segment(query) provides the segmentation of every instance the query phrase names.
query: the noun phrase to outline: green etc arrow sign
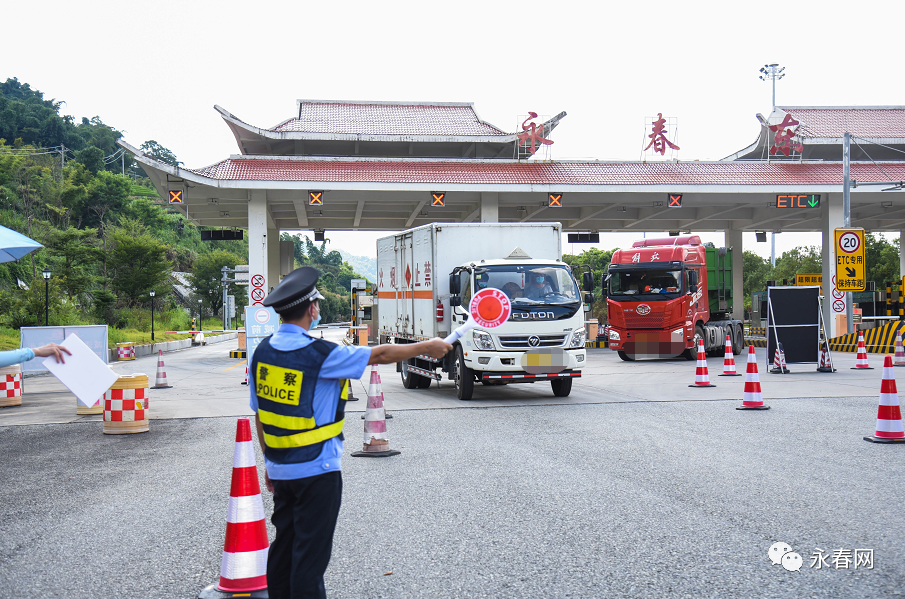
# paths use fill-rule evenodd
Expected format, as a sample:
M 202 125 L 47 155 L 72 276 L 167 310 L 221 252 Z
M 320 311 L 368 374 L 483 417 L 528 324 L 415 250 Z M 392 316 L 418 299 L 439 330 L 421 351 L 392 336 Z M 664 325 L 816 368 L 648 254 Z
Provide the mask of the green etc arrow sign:
M 782 194 L 776 196 L 775 208 L 807 209 L 820 207 L 820 195 L 812 194 Z

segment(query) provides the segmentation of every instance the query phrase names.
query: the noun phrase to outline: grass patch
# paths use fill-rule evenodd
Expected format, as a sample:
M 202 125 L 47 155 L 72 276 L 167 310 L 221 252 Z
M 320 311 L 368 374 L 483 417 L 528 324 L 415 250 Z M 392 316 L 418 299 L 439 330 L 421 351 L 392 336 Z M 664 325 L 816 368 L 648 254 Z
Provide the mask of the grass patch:
M 108 348 L 114 348 L 116 343 L 131 342 L 141 345 L 151 343 L 151 336 L 150 325 L 147 330 L 142 330 L 131 328 L 124 329 L 108 328 Z M 0 351 L 16 349 L 20 348 L 20 330 L 7 327 L 0 327 Z M 162 334 L 166 329 L 157 327 L 155 322 L 155 343 L 159 343 L 190 338 L 192 334 L 166 335 Z M 222 322 L 218 319 L 206 319 L 203 324 L 202 330 L 222 330 Z

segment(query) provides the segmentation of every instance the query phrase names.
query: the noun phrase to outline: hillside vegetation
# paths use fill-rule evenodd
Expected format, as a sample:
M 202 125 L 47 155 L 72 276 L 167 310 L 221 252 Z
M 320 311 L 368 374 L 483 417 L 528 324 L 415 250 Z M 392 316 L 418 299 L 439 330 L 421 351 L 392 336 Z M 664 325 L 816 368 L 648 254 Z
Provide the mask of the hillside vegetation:
M 0 83 L 0 223 L 46 246 L 17 262 L 0 264 L 0 345 L 12 344 L 20 327 L 45 324 L 45 283 L 41 272 L 50 269 L 48 318 L 50 325 L 107 324 L 118 330 L 150 331 L 151 290 L 155 291 L 155 330 L 186 329 L 199 308 L 204 318 L 215 319 L 222 315 L 221 267 L 248 263 L 248 241 L 201 241 L 199 228 L 164 203 L 131 156 L 115 144 L 123 133 L 96 117 L 79 121 L 60 113 L 63 101 L 45 99 L 43 93 L 13 78 Z M 311 243 L 296 250 L 297 263 L 324 264 L 332 275 L 323 279 L 329 297 L 322 315 L 325 321 L 349 318 L 348 284 L 343 285 L 344 275 L 358 277 L 349 265 Z M 143 151 L 168 164 L 179 164 L 175 154 L 151 139 L 140 145 Z M 187 297 L 175 293 L 170 275 L 173 271 L 189 272 L 193 288 Z M 232 286 L 229 290 L 240 309 L 246 304 L 246 287 Z

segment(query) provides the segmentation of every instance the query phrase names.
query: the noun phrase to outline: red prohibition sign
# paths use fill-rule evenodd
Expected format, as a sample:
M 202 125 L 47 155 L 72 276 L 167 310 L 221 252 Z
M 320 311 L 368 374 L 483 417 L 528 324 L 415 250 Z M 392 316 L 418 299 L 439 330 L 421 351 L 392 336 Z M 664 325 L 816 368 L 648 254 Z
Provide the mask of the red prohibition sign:
M 488 288 L 480 291 L 474 295 L 470 303 L 469 310 L 472 317 L 479 326 L 487 328 L 493 328 L 501 325 L 509 319 L 511 312 L 511 305 L 508 296 L 500 290 L 492 288 Z
M 264 291 L 260 288 L 254 288 L 251 293 L 251 298 L 257 302 L 263 300 L 265 295 Z
M 259 301 L 257 301 L 252 304 L 254 306 L 263 306 L 263 304 Z
M 253 286 L 256 287 L 263 287 L 265 283 L 265 278 L 261 275 L 254 275 L 251 280 Z
M 845 309 L 845 303 L 841 300 L 837 300 L 833 302 L 833 308 L 835 312 L 840 313 L 844 311 Z

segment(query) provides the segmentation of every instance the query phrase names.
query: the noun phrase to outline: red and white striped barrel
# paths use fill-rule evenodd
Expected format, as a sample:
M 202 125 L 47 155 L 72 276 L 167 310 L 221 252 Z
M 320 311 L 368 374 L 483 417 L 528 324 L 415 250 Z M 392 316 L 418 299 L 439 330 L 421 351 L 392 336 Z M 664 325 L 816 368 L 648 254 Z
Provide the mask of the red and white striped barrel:
M 8 367 L 0 368 L 0 407 L 9 407 L 22 405 L 22 375 L 20 365 L 13 365 Z
M 135 342 L 116 343 L 117 359 L 120 361 L 135 360 Z
M 149 431 L 148 410 L 148 389 L 149 383 L 147 375 L 139 373 L 121 376 L 104 395 L 104 424 L 103 433 L 108 434 L 124 434 L 145 432 Z

